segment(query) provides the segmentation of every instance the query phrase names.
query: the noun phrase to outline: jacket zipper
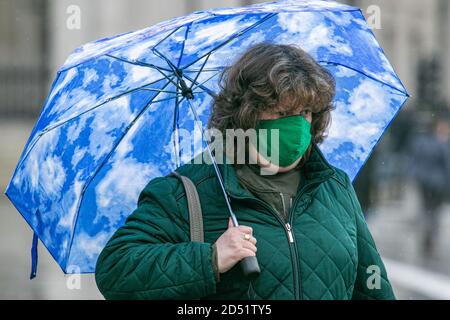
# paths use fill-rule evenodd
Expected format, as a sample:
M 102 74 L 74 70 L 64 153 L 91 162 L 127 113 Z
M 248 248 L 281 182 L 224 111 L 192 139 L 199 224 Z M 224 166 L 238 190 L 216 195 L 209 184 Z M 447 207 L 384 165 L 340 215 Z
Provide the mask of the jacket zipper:
M 284 227 L 288 236 L 289 246 L 293 271 L 294 287 L 295 300 L 298 300 L 300 297 L 300 282 L 299 265 L 298 256 L 296 250 L 296 244 L 293 233 L 291 225 L 288 221 L 287 223 L 284 223 Z M 283 209 L 283 213 L 289 217 L 289 214 L 291 210 L 291 206 L 288 213 L 286 209 L 284 197 L 282 193 L 279 193 L 282 203 Z
M 296 299 L 303 299 L 303 293 L 301 289 L 302 282 L 301 280 L 300 265 L 300 261 L 299 252 L 297 247 L 297 243 L 295 239 L 293 228 L 292 229 L 294 215 L 292 213 L 298 202 L 303 196 L 307 191 L 314 187 L 314 183 L 303 187 L 298 194 L 294 198 L 293 204 L 292 202 L 292 197 L 290 200 L 291 203 L 288 214 L 288 221 L 285 227 L 287 231 L 288 235 L 292 241 L 289 245 L 292 247 L 291 252 L 293 251 L 293 259 L 297 267 L 298 281 L 298 288 L 296 292 Z M 320 184 L 323 181 L 319 181 Z M 295 284 L 294 287 L 297 287 Z
M 311 186 L 305 187 L 297 194 L 289 211 L 288 216 L 288 222 L 284 221 L 280 218 L 279 214 L 274 211 L 272 207 L 268 205 L 263 201 L 257 198 L 249 198 L 254 201 L 255 201 L 265 208 L 273 215 L 274 215 L 279 222 L 283 227 L 286 233 L 290 250 L 291 256 L 292 265 L 294 273 L 294 284 L 295 300 L 299 300 L 303 295 L 301 292 L 301 285 L 300 272 L 296 269 L 299 264 L 299 258 L 295 239 L 294 234 L 292 227 L 293 215 L 291 214 L 296 205 L 299 200 L 303 195 Z M 244 197 L 234 196 L 228 195 L 237 199 L 249 199 L 248 197 Z M 297 274 L 298 276 L 299 279 L 297 279 Z
M 292 198 L 290 198 L 290 205 L 289 212 L 287 212 L 288 222 L 284 225 L 287 232 L 291 254 L 294 273 L 294 279 L 295 299 L 299 299 L 301 292 L 301 281 L 300 268 L 300 264 L 297 245 L 295 239 L 290 219 L 291 215 L 292 207 Z M 286 212 L 285 202 L 284 197 L 282 193 L 280 193 L 281 199 L 282 199 L 283 211 Z
M 319 184 L 325 180 L 326 179 L 323 179 L 319 181 L 303 187 L 300 191 L 294 198 L 293 204 L 292 202 L 292 198 L 289 200 L 291 200 L 291 204 L 290 209 L 288 215 L 288 222 L 286 225 L 289 229 L 293 240 L 292 245 L 294 249 L 295 262 L 297 263 L 298 267 L 298 284 L 299 298 L 303 300 L 303 293 L 301 290 L 301 285 L 302 285 L 301 281 L 300 266 L 299 268 L 300 263 L 299 252 L 297 249 L 297 245 L 292 227 L 294 215 L 292 213 L 298 202 L 303 196 L 305 193 L 316 185 L 316 183 Z

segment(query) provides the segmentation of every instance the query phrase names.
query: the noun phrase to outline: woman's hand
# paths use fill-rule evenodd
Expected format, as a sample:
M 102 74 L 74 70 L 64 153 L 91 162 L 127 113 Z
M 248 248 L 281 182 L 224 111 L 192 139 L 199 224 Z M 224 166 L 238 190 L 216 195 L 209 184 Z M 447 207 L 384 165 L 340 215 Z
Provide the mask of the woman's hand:
M 223 273 L 229 270 L 237 263 L 246 257 L 251 256 L 255 256 L 257 251 L 256 244 L 257 240 L 252 235 L 252 227 L 242 226 L 234 227 L 230 217 L 227 231 L 225 232 L 217 239 L 216 244 L 217 256 L 219 273 Z M 244 235 L 249 234 L 249 238 L 247 241 Z

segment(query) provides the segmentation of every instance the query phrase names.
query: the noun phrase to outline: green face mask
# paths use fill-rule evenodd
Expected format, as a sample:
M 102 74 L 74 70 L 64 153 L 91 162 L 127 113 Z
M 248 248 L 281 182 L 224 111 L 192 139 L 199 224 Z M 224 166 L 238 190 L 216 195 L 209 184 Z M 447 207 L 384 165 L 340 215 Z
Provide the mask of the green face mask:
M 302 156 L 303 156 L 311 142 L 311 125 L 304 116 L 298 115 L 271 120 L 262 120 L 256 127 L 257 146 L 256 148 L 259 153 L 268 160 L 281 167 L 287 167 L 291 165 Z M 279 139 L 276 139 L 275 133 L 272 129 L 278 129 Z M 259 130 L 261 129 L 267 129 L 266 133 L 263 132 L 266 130 Z M 278 151 L 278 158 L 276 155 Z

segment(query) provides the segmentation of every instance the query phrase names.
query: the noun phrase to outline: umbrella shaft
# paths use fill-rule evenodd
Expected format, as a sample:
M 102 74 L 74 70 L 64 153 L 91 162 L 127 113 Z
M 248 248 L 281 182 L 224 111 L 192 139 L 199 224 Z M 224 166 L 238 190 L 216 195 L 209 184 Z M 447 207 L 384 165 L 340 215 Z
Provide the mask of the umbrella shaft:
M 203 129 L 200 124 L 201 122 L 192 103 L 191 99 L 187 98 L 187 100 L 192 111 L 194 115 L 195 121 L 199 127 L 201 131 L 202 137 L 204 141 L 206 141 L 207 146 L 206 146 L 218 179 L 221 188 L 225 199 L 230 216 L 235 227 L 239 226 L 239 224 L 230 204 L 230 200 L 227 193 L 226 192 L 221 174 L 215 158 L 210 147 L 209 141 L 205 138 Z

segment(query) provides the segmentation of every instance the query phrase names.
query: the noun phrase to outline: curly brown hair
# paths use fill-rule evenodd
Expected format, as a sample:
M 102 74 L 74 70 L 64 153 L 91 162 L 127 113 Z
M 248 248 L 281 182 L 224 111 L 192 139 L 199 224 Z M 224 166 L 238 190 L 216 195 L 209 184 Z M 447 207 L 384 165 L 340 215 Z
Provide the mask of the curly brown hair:
M 237 61 L 222 72 L 220 79 L 220 92 L 214 99 L 212 111 L 208 124 L 208 128 L 215 128 L 225 134 L 226 129 L 241 129 L 245 130 L 256 127 L 263 112 L 279 111 L 288 101 L 289 110 L 282 110 L 294 113 L 299 110 L 308 109 L 312 112 L 312 123 L 311 127 L 312 141 L 319 144 L 323 142 L 326 137 L 326 130 L 331 122 L 331 111 L 335 108 L 332 102 L 335 95 L 335 80 L 331 73 L 315 61 L 310 55 L 300 48 L 292 45 L 284 45 L 265 43 L 260 43 L 247 50 Z M 311 143 L 300 165 L 307 161 L 312 145 Z

